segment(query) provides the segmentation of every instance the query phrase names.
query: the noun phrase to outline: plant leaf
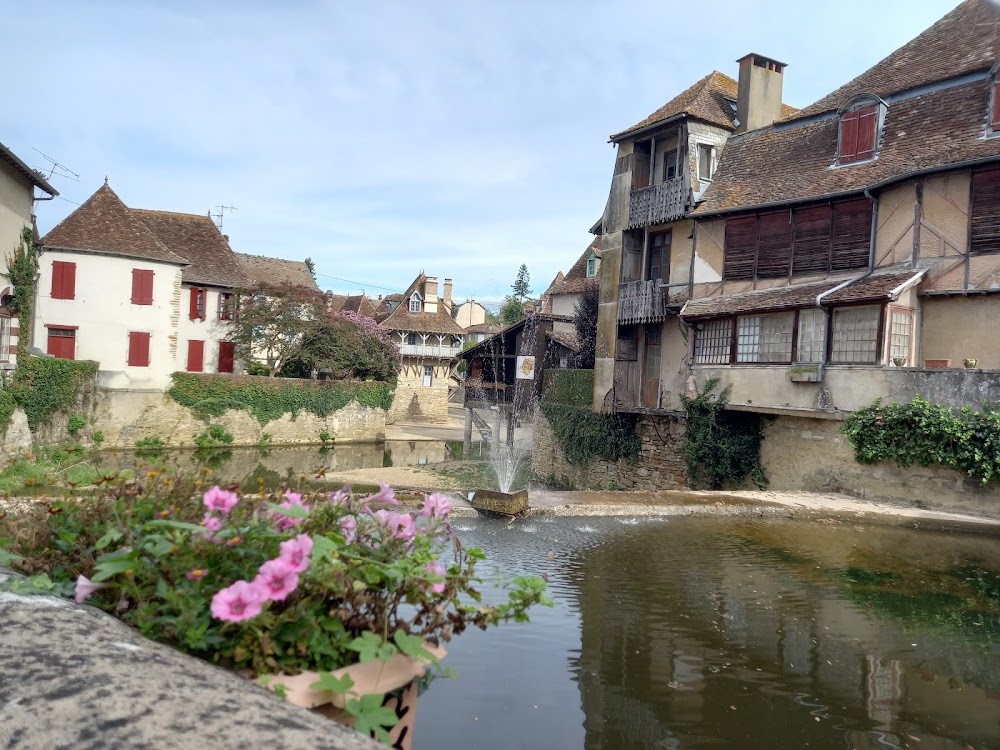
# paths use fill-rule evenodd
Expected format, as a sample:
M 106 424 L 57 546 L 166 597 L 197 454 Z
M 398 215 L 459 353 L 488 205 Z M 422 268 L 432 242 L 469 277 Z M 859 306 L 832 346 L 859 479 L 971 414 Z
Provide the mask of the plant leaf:
M 115 528 L 111 528 L 95 543 L 95 550 L 100 550 L 105 548 L 109 545 L 121 539 L 123 536 L 122 532 Z
M 407 634 L 401 629 L 397 629 L 392 637 L 398 647 L 400 652 L 409 657 L 420 661 L 426 661 L 437 665 L 438 659 L 425 648 L 423 639 L 419 636 Z
M 339 678 L 334 677 L 332 673 L 328 672 L 319 672 L 319 679 L 308 686 L 310 690 L 344 693 L 348 692 L 354 685 L 352 678 L 346 674 Z
M 309 511 L 302 506 L 291 504 L 287 507 L 283 507 L 272 503 L 266 503 L 266 507 L 274 513 L 293 519 L 303 519 L 309 517 Z

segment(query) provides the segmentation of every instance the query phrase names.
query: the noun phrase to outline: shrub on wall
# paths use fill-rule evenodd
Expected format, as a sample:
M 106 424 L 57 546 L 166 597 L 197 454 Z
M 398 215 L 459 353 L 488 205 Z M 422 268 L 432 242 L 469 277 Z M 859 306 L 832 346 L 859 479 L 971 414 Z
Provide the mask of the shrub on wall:
M 0 383 L 0 436 L 4 435 L 9 427 L 16 404 L 14 397 L 10 390 L 4 387 Z
M 543 376 L 543 396 L 546 401 L 581 407 L 590 407 L 593 400 L 594 374 L 593 370 L 547 369 Z
M 355 400 L 364 406 L 387 410 L 392 402 L 393 387 L 387 383 L 375 381 L 313 381 L 245 376 L 236 377 L 185 373 L 173 373 L 173 385 L 167 392 L 176 402 L 189 408 L 202 420 L 222 416 L 226 411 L 246 409 L 262 426 L 288 413 L 293 419 L 301 411 L 305 411 L 324 418 Z
M 965 407 L 960 410 L 932 403 L 918 396 L 907 403 L 883 404 L 880 399 L 851 415 L 841 428 L 853 446 L 856 462 L 868 464 L 892 460 L 904 468 L 916 463 L 922 466 L 934 464 L 947 466 L 963 472 L 985 484 L 1000 475 L 1000 404 L 987 402 L 980 413 Z
M 549 422 L 566 458 L 569 463 L 581 463 L 596 457 L 608 460 L 616 460 L 638 455 L 642 442 L 635 431 L 636 419 L 634 415 L 611 415 L 595 413 L 588 407 L 573 406 L 544 399 L 538 403 L 542 413 Z
M 78 361 L 47 357 L 20 356 L 9 389 L 15 403 L 25 411 L 30 429 L 34 431 L 38 426 L 47 422 L 55 412 L 65 412 L 76 406 L 83 385 L 97 374 L 98 363 L 90 361 Z

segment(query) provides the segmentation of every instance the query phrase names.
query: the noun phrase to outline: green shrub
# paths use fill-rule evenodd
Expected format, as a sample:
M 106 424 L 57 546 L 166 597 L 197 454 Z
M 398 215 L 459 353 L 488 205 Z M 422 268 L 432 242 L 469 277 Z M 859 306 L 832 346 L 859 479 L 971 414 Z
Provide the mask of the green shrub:
M 543 400 L 538 403 L 541 411 L 550 424 L 568 462 L 581 464 L 595 456 L 611 461 L 638 455 L 641 445 L 640 437 L 634 432 L 637 419 L 634 415 L 610 415 L 595 413 L 589 409 Z
M 67 425 L 67 430 L 70 435 L 75 437 L 78 432 L 86 425 L 86 420 L 81 414 L 73 414 L 68 418 Z
M 392 402 L 393 386 L 379 381 L 313 381 L 293 379 L 175 373 L 168 393 L 176 402 L 189 408 L 200 418 L 206 420 L 221 416 L 229 410 L 246 409 L 262 426 L 288 413 L 294 419 L 302 410 L 323 418 L 356 400 L 364 406 L 387 410 Z
M 319 439 L 324 447 L 328 443 L 333 441 L 333 437 L 329 431 L 324 430 L 319 433 Z
M 0 387 L 0 435 L 4 435 L 9 427 L 11 422 L 13 413 L 17 405 L 13 393 L 7 388 Z
M 543 376 L 543 398 L 549 401 L 572 406 L 585 407 L 590 407 L 593 400 L 594 376 L 593 370 L 546 369 Z
M 97 362 L 68 360 L 51 357 L 21 356 L 18 361 L 9 389 L 17 405 L 25 411 L 30 429 L 34 430 L 40 425 L 47 422 L 54 413 L 67 411 L 76 406 L 82 386 L 96 375 L 98 366 Z
M 94 431 L 91 435 L 91 440 L 95 447 L 99 447 L 104 441 L 105 437 L 102 431 Z
M 947 466 L 963 472 L 985 484 L 1000 475 L 1000 404 L 987 402 L 980 413 L 967 408 L 959 410 L 930 402 L 918 396 L 907 403 L 883 404 L 880 399 L 851 415 L 841 428 L 853 446 L 856 462 L 868 464 L 892 460 L 904 467 L 917 463 L 922 466 L 934 464 Z
M 233 435 L 220 425 L 212 425 L 194 438 L 195 444 L 200 448 L 213 449 L 222 447 L 231 444 L 234 439 Z

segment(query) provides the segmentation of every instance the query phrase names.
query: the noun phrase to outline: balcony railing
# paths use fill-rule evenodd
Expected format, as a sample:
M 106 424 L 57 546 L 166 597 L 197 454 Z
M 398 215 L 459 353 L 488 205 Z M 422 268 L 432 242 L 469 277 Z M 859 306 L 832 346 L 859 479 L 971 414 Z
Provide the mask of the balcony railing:
M 618 324 L 629 324 L 650 323 L 663 321 L 666 316 L 666 289 L 660 287 L 659 282 L 654 280 L 644 281 L 640 280 L 619 284 L 618 307 Z
M 400 348 L 402 356 L 419 356 L 450 359 L 458 356 L 462 349 L 461 345 L 454 346 L 448 345 L 401 344 Z
M 690 190 L 685 177 L 677 177 L 649 187 L 631 191 L 629 203 L 629 214 L 627 228 L 631 229 L 675 220 L 681 218 L 689 208 Z

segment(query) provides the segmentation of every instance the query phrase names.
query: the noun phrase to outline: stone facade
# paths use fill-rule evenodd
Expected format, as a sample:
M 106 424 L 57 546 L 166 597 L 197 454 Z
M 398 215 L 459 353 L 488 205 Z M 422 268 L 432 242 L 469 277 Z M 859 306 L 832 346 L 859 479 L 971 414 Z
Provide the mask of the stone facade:
M 404 356 L 392 404 L 386 416 L 386 423 L 411 422 L 434 423 L 446 423 L 448 415 L 448 385 L 449 363 L 441 360 L 413 358 L 413 360 Z M 429 385 L 425 385 L 425 367 L 431 367 L 433 372 Z
M 568 463 L 550 424 L 537 407 L 535 413 L 532 461 L 532 472 L 541 479 L 551 478 L 560 483 L 579 489 L 658 490 L 682 489 L 686 488 L 686 465 L 683 455 L 683 442 L 684 424 L 682 418 L 663 415 L 645 415 L 640 419 L 637 430 L 641 440 L 640 455 L 634 458 L 611 461 L 594 458 L 583 464 Z

